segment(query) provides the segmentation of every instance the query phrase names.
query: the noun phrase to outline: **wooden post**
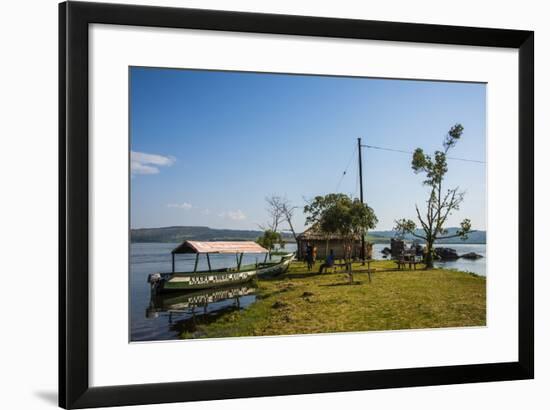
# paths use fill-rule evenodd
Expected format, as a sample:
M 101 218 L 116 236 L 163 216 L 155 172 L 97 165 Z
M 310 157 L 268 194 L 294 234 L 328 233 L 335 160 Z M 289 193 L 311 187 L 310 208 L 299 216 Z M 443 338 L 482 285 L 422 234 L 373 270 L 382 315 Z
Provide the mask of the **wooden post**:
M 197 270 L 198 264 L 199 253 L 197 253 L 196 256 L 194 267 L 194 274 Z
M 176 254 L 172 253 L 172 273 L 176 272 L 175 271 L 175 255 Z
M 264 263 L 267 263 L 268 253 L 266 252 L 265 256 Z
M 238 271 L 240 271 L 241 263 L 242 263 L 243 253 L 241 253 L 238 261 Z
M 209 253 L 206 253 L 208 266 L 209 271 L 211 272 L 211 265 L 209 255 Z
M 362 153 L 361 146 L 362 148 L 361 142 L 361 138 L 358 138 L 358 150 L 359 170 L 359 174 L 360 196 L 360 200 L 362 204 L 364 203 L 363 190 L 362 164 Z M 361 234 L 361 254 L 362 264 L 364 267 L 365 263 L 365 236 L 363 232 Z
M 367 259 L 367 268 L 369 283 L 371 283 L 371 271 L 370 266 L 371 260 L 369 259 Z

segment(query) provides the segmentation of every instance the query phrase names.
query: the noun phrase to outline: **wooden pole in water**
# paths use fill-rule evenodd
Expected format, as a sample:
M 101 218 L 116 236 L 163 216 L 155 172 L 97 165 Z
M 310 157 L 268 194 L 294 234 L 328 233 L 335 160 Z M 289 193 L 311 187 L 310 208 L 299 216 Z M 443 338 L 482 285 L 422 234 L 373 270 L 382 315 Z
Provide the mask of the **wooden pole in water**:
M 361 139 L 359 136 L 358 141 L 358 149 L 359 171 L 359 175 L 360 195 L 360 199 L 361 203 L 364 203 L 363 190 L 362 164 L 362 150 Z M 365 265 L 365 256 L 366 252 L 365 249 L 365 237 L 363 232 L 361 235 L 361 253 L 362 265 Z
M 172 253 L 172 273 L 176 272 L 175 271 L 175 255 L 176 254 Z

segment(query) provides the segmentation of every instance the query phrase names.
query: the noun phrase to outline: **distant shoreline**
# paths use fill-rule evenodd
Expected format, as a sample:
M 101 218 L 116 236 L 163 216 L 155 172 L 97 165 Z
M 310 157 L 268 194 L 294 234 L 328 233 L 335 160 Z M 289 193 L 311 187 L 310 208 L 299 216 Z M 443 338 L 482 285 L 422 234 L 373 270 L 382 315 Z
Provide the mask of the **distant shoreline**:
M 211 241 L 234 241 L 249 240 L 254 241 L 263 234 L 258 230 L 249 230 L 219 229 L 201 226 L 169 226 L 171 227 L 149 228 L 139 228 L 130 230 L 130 239 L 131 243 L 180 243 L 186 240 Z M 437 245 L 443 246 L 448 245 L 469 244 L 486 245 L 486 231 L 477 231 L 472 233 L 469 239 L 465 241 L 458 239 L 454 239 L 436 242 Z M 382 244 L 389 244 L 391 239 L 394 235 L 392 231 L 372 231 L 367 234 L 367 241 Z M 283 238 L 286 243 L 296 243 L 291 233 L 283 232 Z M 410 242 L 415 238 L 406 236 L 405 241 Z M 458 228 L 449 228 L 449 232 L 452 232 Z

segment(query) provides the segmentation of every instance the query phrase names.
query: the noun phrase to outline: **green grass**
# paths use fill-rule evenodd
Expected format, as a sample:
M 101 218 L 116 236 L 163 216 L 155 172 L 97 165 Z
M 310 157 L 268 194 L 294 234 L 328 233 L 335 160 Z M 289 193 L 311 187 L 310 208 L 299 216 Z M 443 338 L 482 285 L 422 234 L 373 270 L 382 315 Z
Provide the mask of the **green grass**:
M 296 261 L 286 274 L 271 280 L 258 280 L 257 301 L 244 310 L 230 313 L 207 325 L 201 326 L 193 333 L 182 333 L 181 338 L 256 336 L 387 330 L 477 326 L 484 326 L 486 322 L 486 278 L 468 273 L 445 269 L 397 271 L 395 263 L 390 261 L 374 261 L 370 267 L 376 269 L 369 284 L 368 273 L 355 273 L 351 285 L 347 274 L 338 272 L 320 275 L 307 271 L 305 264 Z M 353 269 L 359 270 L 364 267 L 354 263 Z

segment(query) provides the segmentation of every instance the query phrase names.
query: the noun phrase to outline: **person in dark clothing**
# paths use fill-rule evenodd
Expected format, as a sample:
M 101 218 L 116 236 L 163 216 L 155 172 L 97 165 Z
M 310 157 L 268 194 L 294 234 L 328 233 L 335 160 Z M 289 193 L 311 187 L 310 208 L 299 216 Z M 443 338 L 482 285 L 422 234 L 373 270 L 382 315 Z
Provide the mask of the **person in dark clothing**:
M 313 265 L 313 247 L 310 245 L 312 244 L 307 244 L 306 249 L 306 256 L 307 268 L 309 272 L 312 269 Z
M 317 247 L 314 245 L 312 245 L 312 270 L 316 262 L 317 258 Z
M 323 263 L 320 267 L 319 273 L 323 273 L 323 271 L 333 266 L 334 266 L 335 259 L 333 249 L 330 249 L 330 253 L 329 254 L 326 258 L 325 263 Z

